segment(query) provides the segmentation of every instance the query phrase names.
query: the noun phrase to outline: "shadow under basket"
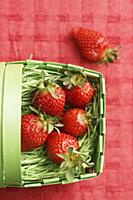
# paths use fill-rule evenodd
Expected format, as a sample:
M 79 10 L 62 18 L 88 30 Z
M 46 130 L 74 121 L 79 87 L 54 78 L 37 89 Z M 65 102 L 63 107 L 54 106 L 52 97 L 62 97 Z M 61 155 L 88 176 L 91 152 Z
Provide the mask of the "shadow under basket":
M 32 156 L 32 152 L 26 154 L 21 152 L 21 121 L 22 109 L 26 110 L 28 98 L 30 98 L 30 91 L 28 95 L 24 93 L 26 86 L 30 90 L 34 88 L 41 73 L 44 69 L 50 73 L 56 74 L 61 73 L 65 71 L 78 72 L 82 72 L 86 74 L 90 82 L 98 85 L 97 90 L 97 100 L 96 104 L 98 113 L 98 123 L 96 128 L 96 132 L 95 143 L 91 157 L 91 162 L 94 163 L 93 167 L 86 170 L 84 174 L 80 173 L 77 176 L 76 173 L 72 182 L 75 182 L 96 177 L 103 172 L 104 154 L 105 128 L 105 80 L 99 72 L 87 69 L 83 67 L 70 64 L 57 63 L 53 62 L 47 62 L 31 60 L 26 61 L 4 62 L 0 62 L 0 187 L 33 187 L 56 184 L 64 184 L 68 183 L 68 182 L 64 175 L 60 175 L 59 173 L 55 173 L 55 171 L 47 172 L 47 167 L 45 164 L 44 168 L 46 173 L 41 172 L 40 177 L 39 174 L 37 179 L 34 175 L 30 178 L 30 174 L 27 178 L 25 172 L 26 167 L 25 160 L 27 155 L 31 162 L 30 156 Z M 32 161 L 31 164 L 29 163 L 30 170 L 34 173 L 32 170 Z M 41 167 L 41 171 L 43 166 L 43 160 L 38 162 L 42 162 Z M 38 167 L 38 163 L 36 163 L 35 167 Z M 42 149 L 35 151 L 44 151 Z M 34 81 L 34 76 L 36 78 Z

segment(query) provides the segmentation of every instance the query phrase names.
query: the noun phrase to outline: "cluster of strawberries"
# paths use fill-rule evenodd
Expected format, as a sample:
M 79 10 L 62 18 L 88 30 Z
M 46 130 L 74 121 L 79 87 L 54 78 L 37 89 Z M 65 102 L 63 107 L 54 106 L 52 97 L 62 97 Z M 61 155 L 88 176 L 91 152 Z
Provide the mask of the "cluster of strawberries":
M 71 80 L 71 85 L 67 86 L 60 86 L 59 84 L 48 82 L 42 82 L 36 90 L 33 95 L 32 102 L 32 110 L 36 112 L 35 115 L 33 112 L 29 114 L 22 114 L 22 127 L 21 131 L 22 139 L 22 151 L 29 151 L 36 148 L 45 143 L 46 144 L 47 152 L 49 159 L 58 164 L 64 160 L 58 154 L 65 154 L 68 150 L 69 146 L 76 150 L 79 148 L 77 137 L 84 135 L 87 131 L 89 125 L 88 122 L 85 111 L 85 106 L 91 101 L 94 94 L 94 89 L 89 81 L 81 73 L 77 73 L 70 77 L 69 78 L 70 82 Z M 69 108 L 66 109 L 66 105 L 69 105 Z M 60 120 L 60 124 L 56 121 Z
M 42 82 L 39 87 L 33 95 L 32 104 L 38 111 L 34 114 L 24 114 L 22 117 L 22 151 L 28 151 L 38 147 L 46 142 L 47 153 L 49 158 L 56 163 L 61 163 L 63 159 L 61 158 L 64 156 L 59 156 L 67 153 L 69 146 L 76 150 L 79 148 L 78 142 L 76 138 L 83 135 L 87 132 L 88 125 L 88 121 L 86 117 L 85 107 L 92 99 L 94 93 L 94 89 L 88 80 L 80 74 L 81 75 L 77 74 L 70 78 L 72 84 L 67 87 L 66 83 L 62 88 L 59 84 L 46 83 Z M 118 48 L 112 49 L 110 47 L 107 38 L 98 32 L 90 30 L 81 27 L 77 27 L 72 30 L 72 35 L 80 49 L 83 56 L 92 62 L 99 63 L 105 63 L 114 62 L 118 55 Z M 61 117 L 62 128 L 60 125 L 54 117 Z M 66 104 L 70 104 L 70 109 L 65 110 Z M 66 76 L 67 83 L 68 81 Z M 59 129 L 56 128 L 59 127 Z

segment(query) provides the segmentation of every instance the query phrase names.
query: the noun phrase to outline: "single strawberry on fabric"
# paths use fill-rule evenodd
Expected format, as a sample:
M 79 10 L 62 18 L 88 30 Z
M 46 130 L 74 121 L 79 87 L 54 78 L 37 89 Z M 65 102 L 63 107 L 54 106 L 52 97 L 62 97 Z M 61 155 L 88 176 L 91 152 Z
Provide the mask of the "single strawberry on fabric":
M 22 116 L 21 125 L 21 143 L 22 151 L 28 151 L 33 150 L 33 149 L 38 147 L 44 143 L 45 143 L 48 135 L 48 129 L 44 130 L 44 125 L 42 120 L 38 115 L 32 114 L 25 114 Z
M 65 92 L 59 85 L 50 83 L 44 84 L 46 83 L 42 83 L 39 87 L 34 94 L 32 101 L 33 106 L 39 110 L 40 111 L 49 115 L 54 116 L 61 116 L 65 105 L 66 96 Z
M 87 132 L 88 124 L 87 118 L 84 110 L 82 109 L 76 108 L 72 108 L 74 109 L 69 109 L 69 110 L 65 112 L 62 118 L 62 123 L 64 126 L 62 128 L 63 131 L 70 134 L 70 135 L 75 136 L 81 136 L 85 134 Z
M 72 74 L 74 73 L 68 73 L 65 78 L 62 79 L 65 86 L 66 98 L 67 104 L 68 102 L 71 106 L 72 107 L 82 108 L 84 109 L 87 104 L 89 104 L 93 97 L 94 93 L 94 89 L 90 82 L 89 82 L 87 78 L 84 74 L 78 73 Z
M 101 63 L 101 64 L 105 62 L 107 63 L 114 62 L 118 55 L 118 48 L 113 48 L 115 49 L 110 48 L 109 42 L 105 36 L 104 36 L 100 33 L 96 31 L 81 27 L 76 27 L 72 29 L 72 35 L 80 49 L 84 57 L 90 61 Z

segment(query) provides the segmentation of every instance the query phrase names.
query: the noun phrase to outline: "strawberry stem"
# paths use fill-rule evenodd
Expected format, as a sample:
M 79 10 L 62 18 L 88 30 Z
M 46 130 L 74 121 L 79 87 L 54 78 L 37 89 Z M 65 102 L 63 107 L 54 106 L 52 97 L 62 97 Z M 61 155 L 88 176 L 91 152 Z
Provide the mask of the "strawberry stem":
M 66 154 L 58 154 L 58 156 L 62 158 L 64 160 L 61 164 L 60 167 L 60 169 L 62 169 L 66 170 L 65 175 L 67 180 L 70 182 L 74 179 L 74 176 L 78 170 L 79 171 L 82 172 L 83 175 L 85 172 L 85 170 L 88 166 L 89 168 L 89 162 L 88 164 L 85 160 L 85 157 L 83 153 L 81 155 L 79 151 L 75 151 L 72 147 L 69 147 Z
M 57 132 L 60 132 L 58 128 L 58 127 L 62 127 L 64 125 L 60 123 L 60 120 L 62 120 L 58 117 L 52 117 L 46 114 L 47 113 L 42 113 L 37 110 L 37 109 L 32 106 L 29 106 L 29 108 L 31 111 L 39 116 L 39 118 L 43 125 L 44 131 L 48 131 L 48 133 L 50 133 L 54 130 L 53 129 L 57 130 Z
M 112 63 L 118 58 L 119 50 L 121 47 L 121 45 L 120 45 L 115 48 L 114 49 L 108 48 L 107 49 L 104 54 L 102 59 L 99 63 L 98 61 L 98 64 L 108 63 L 106 64 L 111 63 Z

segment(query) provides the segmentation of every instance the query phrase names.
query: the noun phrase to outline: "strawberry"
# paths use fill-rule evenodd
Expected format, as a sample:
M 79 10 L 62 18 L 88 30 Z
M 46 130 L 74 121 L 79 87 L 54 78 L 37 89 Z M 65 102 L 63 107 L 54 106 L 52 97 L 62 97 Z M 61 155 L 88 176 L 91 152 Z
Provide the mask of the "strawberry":
M 47 149 L 47 154 L 50 160 L 52 160 L 54 163 L 59 164 L 63 161 L 62 155 L 61 157 L 60 154 L 67 154 L 68 150 L 70 147 L 74 149 L 75 150 L 77 150 L 79 147 L 77 139 L 72 136 L 69 135 L 65 133 L 58 133 L 54 131 L 48 136 L 46 147 Z
M 84 57 L 91 61 L 102 63 L 107 62 L 105 63 L 114 62 L 118 55 L 118 50 L 117 48 L 111 49 L 108 42 L 107 38 L 100 33 L 96 31 L 87 29 L 88 28 L 76 27 L 72 29 L 72 35 L 80 49 Z
M 52 83 L 45 85 L 43 82 L 39 87 L 34 94 L 34 96 L 32 102 L 33 106 L 39 110 L 40 111 L 49 115 L 54 116 L 61 116 L 65 105 L 65 101 L 66 97 L 65 92 L 59 85 L 55 84 L 50 84 Z
M 83 108 L 91 101 L 94 93 L 94 90 L 92 86 L 89 82 L 88 80 L 87 82 L 86 82 L 81 86 L 83 87 L 77 86 L 70 88 L 72 89 L 68 89 L 64 90 L 66 91 L 66 97 L 67 101 L 72 107 L 76 107 Z
M 57 164 L 60 164 L 60 168 L 59 170 L 64 172 L 65 175 L 67 180 L 70 182 L 74 179 L 75 174 L 79 173 L 84 173 L 85 170 L 89 165 L 88 161 L 86 161 L 86 153 L 82 153 L 78 151 L 79 147 L 79 145 L 77 139 L 70 135 L 62 132 L 60 134 L 56 132 L 51 132 L 53 133 L 49 134 L 46 145 L 47 150 L 47 154 L 50 160 Z
M 53 130 L 54 129 L 58 131 L 58 127 L 62 127 L 62 125 L 59 120 L 61 120 L 60 119 L 56 117 L 52 117 L 45 114 L 40 113 L 33 107 L 29 106 L 30 110 L 36 114 L 29 113 L 31 114 L 23 114 L 21 120 L 21 141 L 22 151 L 29 151 L 40 146 L 45 143 L 49 133 L 51 133 Z
M 77 108 L 72 108 L 74 109 L 69 109 L 69 110 L 65 112 L 62 118 L 62 124 L 64 124 L 64 126 L 62 128 L 63 131 L 68 133 L 73 136 L 81 136 L 85 134 L 87 130 L 88 126 L 88 123 L 86 115 L 84 110 Z
M 73 107 L 81 108 L 85 108 L 86 105 L 89 104 L 93 97 L 94 93 L 94 89 L 90 82 L 88 80 L 85 74 L 78 73 L 72 74 L 74 73 L 68 73 L 67 76 L 61 79 L 63 81 L 63 85 L 65 85 L 66 99 L 67 103 L 68 103 Z
M 38 115 L 32 114 L 25 114 L 22 116 L 21 125 L 21 141 L 22 151 L 29 151 L 33 149 L 38 147 L 44 143 L 45 143 L 48 135 L 48 131 L 43 129 L 45 128 L 44 127 L 43 122 Z

